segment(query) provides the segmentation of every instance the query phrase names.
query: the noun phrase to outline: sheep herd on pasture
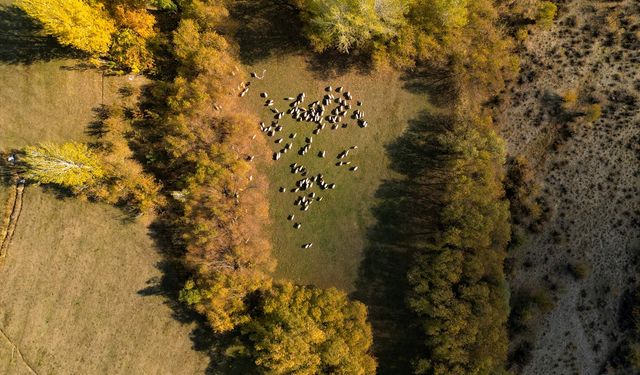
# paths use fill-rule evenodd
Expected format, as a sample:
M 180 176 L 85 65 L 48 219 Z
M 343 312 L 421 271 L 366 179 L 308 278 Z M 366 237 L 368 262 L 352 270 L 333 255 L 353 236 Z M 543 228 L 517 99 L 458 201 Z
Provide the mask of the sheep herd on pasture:
M 286 105 L 287 109 L 282 111 L 275 106 L 279 104 L 274 98 L 270 98 L 268 92 L 260 92 L 259 96 L 264 100 L 263 106 L 269 110 L 270 119 L 259 123 L 259 130 L 270 138 L 277 147 L 272 156 L 274 161 L 278 161 L 286 154 L 296 148 L 300 161 L 289 165 L 290 173 L 300 176 L 293 187 L 279 187 L 279 192 L 298 194 L 292 205 L 303 212 L 309 211 L 312 205 L 323 200 L 322 193 L 336 188 L 336 183 L 326 181 L 322 173 L 312 174 L 303 163 L 302 157 L 306 156 L 312 149 L 314 142 L 313 136 L 327 130 L 345 129 L 354 124 L 360 128 L 366 128 L 368 124 L 361 109 L 363 103 L 359 100 L 353 105 L 353 94 L 341 86 L 337 87 L 327 86 L 323 98 L 316 100 L 308 100 L 305 92 L 301 92 L 294 96 L 289 96 L 282 99 L 282 105 Z M 354 165 L 348 159 L 350 152 L 357 150 L 359 146 L 354 145 L 343 150 L 336 155 L 335 167 L 344 167 L 351 172 L 358 172 L 358 166 Z M 251 81 L 241 83 L 239 96 L 243 97 L 248 94 Z M 296 215 L 292 213 L 287 216 L 288 221 L 294 222 L 292 227 L 299 230 L 303 224 L 296 219 Z M 266 70 L 259 75 L 253 71 L 250 77 L 261 80 L 265 77 Z M 319 158 L 327 158 L 327 150 L 319 150 L 315 155 Z M 313 247 L 312 241 L 301 245 L 304 250 Z M 298 137 L 298 132 L 311 130 L 307 136 Z M 284 124 L 285 117 L 293 119 L 294 123 Z M 254 156 L 248 155 L 247 160 L 252 161 Z M 302 126 L 312 124 L 312 129 Z M 303 140 L 296 145 L 298 139 Z

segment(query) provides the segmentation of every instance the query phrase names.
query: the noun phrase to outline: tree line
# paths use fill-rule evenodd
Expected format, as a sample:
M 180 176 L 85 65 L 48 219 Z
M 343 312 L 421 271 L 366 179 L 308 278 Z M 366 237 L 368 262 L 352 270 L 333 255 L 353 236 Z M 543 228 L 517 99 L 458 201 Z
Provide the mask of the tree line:
M 77 0 L 23 0 L 19 7 L 42 24 L 45 32 L 56 37 L 60 42 L 129 70 L 151 72 L 152 65 L 144 63 L 148 52 L 156 53 L 153 60 L 167 62 L 167 67 L 148 91 L 140 108 L 124 113 L 118 108 L 103 108 L 104 114 L 93 130 L 96 140 L 89 145 L 80 143 L 46 144 L 25 148 L 20 158 L 23 176 L 34 182 L 57 185 L 78 194 L 117 203 L 128 197 L 127 205 L 141 208 L 156 208 L 167 231 L 172 254 L 180 258 L 190 276 L 179 294 L 179 299 L 203 315 L 214 333 L 231 335 L 235 339 L 225 354 L 254 364 L 252 372 L 280 374 L 308 374 L 325 373 L 370 374 L 375 372 L 376 362 L 370 352 L 372 337 L 365 306 L 335 289 L 323 289 L 272 280 L 269 273 L 275 265 L 269 242 L 263 229 L 268 220 L 268 206 L 264 194 L 267 183 L 249 156 L 264 155 L 268 160 L 268 150 L 262 138 L 251 138 L 258 120 L 241 113 L 234 88 L 248 77 L 239 67 L 230 42 L 215 30 L 228 15 L 224 0 L 166 2 L 167 31 L 158 36 L 149 3 L 126 0 L 93 4 Z M 154 36 L 163 41 L 152 50 L 145 50 Z
M 115 138 L 102 140 L 94 151 L 77 144 L 25 148 L 26 173 L 32 180 L 85 190 L 94 185 L 94 195 L 109 198 L 127 191 L 126 197 L 157 196 L 173 252 L 180 257 L 191 275 L 180 293 L 180 300 L 205 316 L 214 333 L 231 333 L 236 338 L 226 354 L 251 361 L 259 373 L 304 374 L 326 373 L 371 374 L 377 366 L 371 353 L 372 335 L 364 305 L 349 300 L 344 293 L 271 280 L 269 272 L 275 265 L 263 227 L 268 219 L 268 206 L 263 193 L 267 183 L 247 156 L 268 154 L 264 142 L 250 137 L 256 120 L 242 113 L 233 88 L 247 78 L 237 63 L 232 43 L 216 30 L 228 16 L 225 0 L 165 1 L 161 4 L 170 20 L 160 34 L 146 2 L 126 1 L 91 4 L 76 0 L 22 0 L 21 7 L 61 42 L 134 71 L 152 71 L 160 60 L 173 62 L 151 89 L 130 130 L 110 132 Z M 503 372 L 507 349 L 508 289 L 502 269 L 506 244 L 509 240 L 508 209 L 503 190 L 504 147 L 494 128 L 490 103 L 519 68 L 514 51 L 533 25 L 548 25 L 556 10 L 550 1 L 526 0 L 510 1 L 374 0 L 292 0 L 305 24 L 304 31 L 314 49 L 369 54 L 373 62 L 423 72 L 437 68 L 451 101 L 450 120 L 429 146 L 436 152 L 437 167 L 413 178 L 417 185 L 436 187 L 425 191 L 424 200 L 438 201 L 435 212 L 416 210 L 413 220 L 426 226 L 415 237 L 413 263 L 407 277 L 412 287 L 406 299 L 425 335 L 423 354 L 414 360 L 415 374 L 486 374 Z M 137 180 L 104 166 L 117 165 L 123 139 L 161 184 L 148 177 L 132 186 L 122 182 Z M 118 115 L 108 117 L 113 130 L 121 126 Z M 51 165 L 64 169 L 63 179 L 51 172 Z
M 424 334 L 424 347 L 413 365 L 415 374 L 506 374 L 505 365 L 508 350 L 507 321 L 509 313 L 509 291 L 503 268 L 507 244 L 510 240 L 509 209 L 503 186 L 505 158 L 504 143 L 496 132 L 492 114 L 494 101 L 519 69 L 517 49 L 535 27 L 547 27 L 552 24 L 556 9 L 554 2 L 533 0 L 505 1 L 500 0 L 452 1 L 430 0 L 384 1 L 293 0 L 305 24 L 304 33 L 317 52 L 333 49 L 344 53 L 367 54 L 376 65 L 390 65 L 423 73 L 438 71 L 440 83 L 430 78 L 428 84 L 437 85 L 449 101 L 450 112 L 444 125 L 432 124 L 429 140 L 422 145 L 433 160 L 429 167 L 409 175 L 411 185 L 417 190 L 412 215 L 406 223 L 416 228 L 412 234 L 413 262 L 407 276 L 412 289 L 407 292 L 407 302 Z

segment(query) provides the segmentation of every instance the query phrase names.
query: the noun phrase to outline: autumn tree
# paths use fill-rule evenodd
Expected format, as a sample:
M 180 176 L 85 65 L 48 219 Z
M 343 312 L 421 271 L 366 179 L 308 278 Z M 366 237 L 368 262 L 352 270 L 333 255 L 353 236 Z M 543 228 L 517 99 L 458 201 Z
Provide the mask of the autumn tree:
M 261 370 L 264 374 L 343 374 L 366 375 L 375 373 L 376 363 L 370 352 L 372 343 L 372 331 L 366 320 L 367 315 L 366 308 L 362 303 L 349 301 L 345 293 L 334 288 L 322 289 L 283 283 L 263 292 L 251 320 L 241 327 L 242 334 L 251 345 L 247 349 L 247 354 Z
M 456 117 L 448 129 L 434 138 L 439 164 L 427 179 L 432 182 L 441 181 L 443 190 L 439 199 L 441 206 L 435 220 L 440 227 L 431 237 L 419 243 L 408 278 L 413 289 L 409 297 L 409 307 L 420 317 L 426 338 L 424 354 L 415 363 L 415 373 L 437 375 L 493 374 L 503 370 L 507 349 L 506 323 L 508 314 L 507 288 L 503 272 L 504 250 L 509 239 L 508 204 L 504 198 L 501 169 L 504 162 L 504 144 L 492 129 L 490 119 Z
M 101 5 L 97 3 L 89 4 L 80 0 L 21 0 L 16 4 L 30 16 L 42 24 L 46 34 L 53 36 L 63 45 L 71 46 L 85 52 L 95 55 L 101 55 L 107 52 L 111 44 L 111 37 L 115 30 L 114 22 L 108 16 Z
M 374 39 L 379 38 L 385 39 L 395 34 L 396 30 L 403 21 L 403 14 L 406 8 L 403 2 L 399 0 L 295 0 L 296 5 L 300 8 L 305 27 L 304 31 L 316 51 L 321 52 L 334 47 L 340 52 L 347 53 L 354 49 L 369 46 Z
M 47 143 L 36 146 L 28 146 L 24 148 L 24 155 L 21 159 L 24 165 L 24 177 L 37 183 L 51 183 L 72 188 L 86 186 L 105 176 L 105 173 L 100 161 L 94 153 L 84 144 L 80 143 L 66 143 L 61 145 L 57 145 L 50 143 Z
M 127 68 L 134 73 L 153 70 L 154 66 L 154 61 L 153 54 L 149 47 L 152 41 L 157 35 L 155 28 L 155 17 L 147 11 L 145 2 L 118 2 L 108 2 L 108 8 L 115 22 L 118 29 L 113 38 L 113 43 L 109 52 L 112 60 L 118 66 Z

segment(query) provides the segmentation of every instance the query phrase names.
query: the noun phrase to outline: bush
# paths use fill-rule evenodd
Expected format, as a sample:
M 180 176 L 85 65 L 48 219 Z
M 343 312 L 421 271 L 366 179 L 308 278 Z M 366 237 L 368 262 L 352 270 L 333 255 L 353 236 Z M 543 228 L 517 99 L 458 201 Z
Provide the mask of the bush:
M 577 280 L 581 280 L 587 278 L 590 272 L 590 268 L 587 263 L 581 262 L 573 262 L 568 265 L 568 269 L 572 276 Z
M 586 110 L 585 116 L 585 120 L 588 122 L 593 122 L 597 120 L 601 117 L 602 111 L 601 105 L 598 103 L 594 103 L 596 104 L 591 104 Z
M 548 28 L 552 26 L 555 17 L 557 12 L 557 6 L 553 2 L 549 1 L 541 1 L 538 6 L 538 11 L 535 18 L 537 24 L 544 28 Z

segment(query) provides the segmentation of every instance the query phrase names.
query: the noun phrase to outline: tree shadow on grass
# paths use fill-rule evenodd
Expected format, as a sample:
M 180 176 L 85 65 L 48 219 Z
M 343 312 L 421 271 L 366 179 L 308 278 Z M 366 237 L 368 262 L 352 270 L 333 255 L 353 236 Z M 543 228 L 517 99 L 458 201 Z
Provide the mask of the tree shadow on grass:
M 230 8 L 231 17 L 235 23 L 231 25 L 229 33 L 233 35 L 240 48 L 239 55 L 242 63 L 252 65 L 274 56 L 280 56 L 300 54 L 304 55 L 307 61 L 307 67 L 313 72 L 317 79 L 324 80 L 338 76 L 354 70 L 364 74 L 372 70 L 371 57 L 367 54 L 346 54 L 331 50 L 321 53 L 310 53 L 312 48 L 303 33 L 303 25 L 297 8 L 284 0 L 255 0 L 253 1 L 237 1 Z
M 232 33 L 239 45 L 241 62 L 245 64 L 253 64 L 272 56 L 299 52 L 305 49 L 307 44 L 305 38 L 301 33 L 302 25 L 299 19 L 298 10 L 286 1 L 262 0 L 236 1 L 230 7 L 231 18 L 235 22 Z
M 368 231 L 368 242 L 360 268 L 356 291 L 352 296 L 368 305 L 370 319 L 374 332 L 374 352 L 379 364 L 378 374 L 412 374 L 411 361 L 417 357 L 424 345 L 423 329 L 417 317 L 407 306 L 407 296 L 411 288 L 407 279 L 407 273 L 411 267 L 414 254 L 421 244 L 432 240 L 433 235 L 438 229 L 437 216 L 441 209 L 438 198 L 442 193 L 437 171 L 442 167 L 441 151 L 435 139 L 436 135 L 447 130 L 452 120 L 447 116 L 422 113 L 417 119 L 410 121 L 408 129 L 398 140 L 386 147 L 391 160 L 391 168 L 401 176 L 384 181 L 376 193 L 377 204 L 372 211 L 377 222 Z
M 189 335 L 193 345 L 193 350 L 204 353 L 211 359 L 204 374 L 219 375 L 243 375 L 251 373 L 250 364 L 225 356 L 224 352 L 236 337 L 238 333 L 232 332 L 225 334 L 215 334 L 208 325 L 205 318 L 191 309 L 179 300 L 179 292 L 189 278 L 190 272 L 184 268 L 181 251 L 172 246 L 174 229 L 170 222 L 160 216 L 150 227 L 150 235 L 156 244 L 156 248 L 163 259 L 155 265 L 161 271 L 162 277 L 147 280 L 147 286 L 137 292 L 142 296 L 163 296 L 164 304 L 171 309 L 173 318 L 181 324 L 193 324 L 194 328 Z
M 70 48 L 61 46 L 53 37 L 43 36 L 41 32 L 41 27 L 36 23 L 24 12 L 16 6 L 0 6 L 0 62 L 12 64 L 30 64 L 40 61 L 49 61 L 60 58 L 69 58 L 80 57 L 80 53 Z

